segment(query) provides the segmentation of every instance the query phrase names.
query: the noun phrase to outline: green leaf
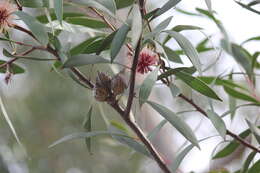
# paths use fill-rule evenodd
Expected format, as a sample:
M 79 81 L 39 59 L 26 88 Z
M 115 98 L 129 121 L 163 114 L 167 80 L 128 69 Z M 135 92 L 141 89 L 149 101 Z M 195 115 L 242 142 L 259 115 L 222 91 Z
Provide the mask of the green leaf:
M 205 2 L 209 11 L 211 12 L 212 10 L 212 4 L 211 0 L 205 0 Z
M 109 63 L 110 63 L 110 61 L 106 59 L 103 58 L 103 57 L 96 55 L 92 55 L 88 54 L 83 56 L 84 55 L 77 56 L 70 58 L 65 62 L 63 66 L 64 68 L 68 68 L 72 67 L 88 65 L 92 64 Z
M 253 1 L 247 4 L 247 6 L 253 6 L 259 4 L 260 2 L 259 0 L 254 0 L 256 1 Z
M 103 21 L 99 20 L 94 19 L 96 18 L 89 17 L 85 17 L 79 16 L 81 17 L 68 17 L 64 20 L 71 24 L 73 24 L 87 27 L 96 29 L 105 28 L 107 27 L 107 23 L 106 25 Z
M 108 49 L 110 46 L 115 35 L 117 31 L 115 31 L 113 32 L 104 39 L 102 41 L 100 45 L 96 51 L 97 56 L 98 55 L 104 50 Z
M 89 89 L 89 87 L 88 87 L 84 84 L 82 82 L 72 71 L 71 69 L 65 69 L 65 70 L 68 74 L 71 79 L 78 84 L 83 87 L 87 89 Z M 53 68 L 58 68 L 62 67 L 62 63 L 60 61 L 56 61 L 59 63 L 57 64 L 52 65 L 55 67 Z
M 253 41 L 260 41 L 260 36 L 255 36 L 257 37 L 252 37 L 242 42 L 241 45 L 242 45 L 248 42 Z
M 80 5 L 92 7 L 96 8 L 108 14 L 113 17 L 115 17 L 115 13 L 114 13 L 115 11 L 111 9 L 109 9 L 107 5 L 108 3 L 104 1 L 100 2 L 91 0 L 73 0 L 73 3 Z M 104 3 L 105 3 L 107 4 L 104 5 Z M 103 4 L 101 3 L 103 2 Z
M 87 131 L 85 132 L 90 132 L 92 131 L 91 122 L 92 110 L 92 106 L 91 106 L 87 114 L 86 118 L 83 123 L 84 129 Z M 87 138 L 86 137 L 85 142 L 87 146 L 87 150 L 88 148 L 89 153 L 91 153 L 91 138 Z
M 186 30 L 202 30 L 203 28 L 197 26 L 189 25 L 178 25 L 174 27 L 170 30 L 174 31 L 179 32 Z M 163 42 L 163 44 L 165 44 L 172 38 L 168 35 Z
M 19 0 L 19 1 L 23 7 L 36 8 L 45 7 L 49 7 L 49 0 Z
M 254 164 L 250 169 L 249 169 L 247 173 L 259 173 L 260 171 L 260 160 L 259 160 L 255 163 Z
M 117 8 L 118 9 L 124 8 L 129 6 L 133 4 L 134 2 L 134 0 L 115 0 Z
M 13 14 L 15 14 L 25 23 L 36 38 L 41 44 L 46 45 L 47 45 L 48 41 L 48 35 L 45 29 L 45 26 L 40 23 L 33 17 L 24 12 L 20 11 L 17 11 Z
M 115 14 L 117 9 L 116 8 L 116 4 L 114 0 L 95 0 L 104 6 L 108 9 L 114 14 Z
M 96 37 L 88 38 L 88 39 L 74 47 L 70 50 L 70 53 L 72 56 L 80 54 L 86 54 L 84 53 L 88 54 L 93 53 L 98 49 L 100 44 L 101 44 L 102 40 L 100 42 L 100 37 L 98 36 Z
M 153 102 L 150 101 L 146 102 L 162 116 L 167 120 L 168 120 L 170 124 L 174 127 L 188 140 L 194 145 L 200 148 L 197 140 L 196 137 L 191 129 L 183 120 L 170 110 L 167 108 L 163 106 Z
M 153 19 L 161 15 L 170 9 L 176 6 L 181 0 L 170 0 L 162 6 L 155 14 L 152 19 Z
M 63 0 L 55 0 L 54 3 L 54 7 L 55 13 L 57 17 L 58 21 L 59 19 L 60 24 L 62 24 L 63 16 Z
M 258 11 L 254 9 L 249 6 L 237 1 L 235 1 L 235 2 L 244 8 L 250 11 L 260 15 L 260 11 Z
M 230 143 L 216 154 L 215 155 L 213 158 L 213 159 L 217 159 L 222 158 L 228 156 L 232 153 L 239 147 L 240 143 L 239 144 L 236 140 L 232 140 Z M 243 140 L 244 139 L 250 134 L 250 130 L 248 129 L 239 134 L 239 138 L 240 136 Z
M 156 82 L 159 69 L 160 68 L 157 68 L 151 72 L 145 79 L 140 88 L 139 97 L 139 101 L 140 107 L 146 102 L 152 90 L 152 89 Z
M 163 46 L 163 48 L 167 57 L 169 60 L 174 62 L 183 64 L 183 63 L 180 56 L 173 50 L 166 46 Z
M 247 91 L 247 89 L 242 86 L 239 85 L 235 83 L 231 80 L 229 80 L 218 78 L 211 76 L 200 76 L 197 78 L 208 84 L 211 84 L 215 79 L 215 83 L 213 84 L 223 86 L 228 86 L 233 88 L 237 88 Z
M 201 17 L 201 15 L 196 13 L 191 12 L 178 8 L 176 8 L 176 12 L 177 11 L 183 14 L 191 16 L 196 16 Z
M 158 78 L 159 80 L 166 77 L 170 74 L 173 74 L 181 80 L 188 85 L 193 89 L 202 94 L 213 99 L 215 99 L 221 101 L 222 101 L 214 91 L 205 83 L 199 79 L 194 77 L 187 73 L 182 70 L 178 69 L 173 69 L 169 70 L 165 73 L 161 74 Z
M 136 47 L 142 33 L 142 18 L 139 7 L 138 5 L 134 5 L 132 11 L 132 24 L 131 28 L 132 38 L 132 46 L 135 48 Z
M 207 113 L 208 117 L 216 129 L 219 133 L 221 137 L 225 139 L 226 134 L 227 130 L 224 122 L 219 115 L 214 112 L 210 110 L 208 110 Z
M 193 148 L 195 146 L 191 144 L 192 145 L 187 146 L 184 150 L 179 153 L 171 166 L 171 170 L 172 172 L 176 172 L 184 158 Z
M 170 83 L 169 87 L 172 95 L 174 97 L 176 97 L 181 94 L 181 93 L 180 89 L 175 85 L 176 84 Z
M 110 125 L 109 130 L 112 133 L 121 134 L 121 136 L 119 135 L 113 135 L 113 134 L 111 135 L 114 139 L 123 144 L 126 145 L 136 151 L 143 154 L 148 157 L 152 157 L 151 156 L 149 152 L 146 147 L 142 144 L 138 142 L 133 138 L 128 137 L 126 134 L 115 126 L 116 127 L 112 126 L 111 127 Z
M 25 70 L 21 67 L 17 65 L 14 63 L 12 63 L 10 71 L 11 72 L 14 74 L 20 74 L 25 72 Z M 7 71 L 6 67 L 2 67 L 1 69 L 0 67 L 0 73 L 6 73 L 6 69 Z M 0 66 L 5 63 L 6 63 L 6 61 L 0 60 Z
M 259 101 L 252 97 L 248 95 L 238 91 L 234 89 L 229 86 L 224 86 L 224 91 L 225 89 L 226 93 L 235 98 L 251 102 L 255 103 L 259 103 Z
M 250 164 L 253 160 L 255 156 L 257 153 L 258 152 L 254 151 L 250 153 L 247 158 L 243 165 L 243 166 L 240 171 L 239 173 L 247 173 L 248 171 L 248 167 L 249 169 Z
M 116 57 L 124 43 L 125 40 L 127 36 L 128 31 L 129 33 L 130 27 L 128 25 L 124 24 L 123 24 L 116 33 L 112 41 L 111 46 L 111 62 L 113 62 L 113 61 Z
M 161 121 L 156 127 L 152 129 L 152 131 L 148 133 L 147 138 L 150 140 L 154 139 L 160 131 L 164 125 L 168 122 L 165 118 L 164 120 Z
M 84 138 L 88 138 L 97 136 L 102 135 L 116 135 L 128 137 L 119 133 L 112 133 L 108 131 L 93 131 L 91 132 L 81 132 L 75 133 L 65 136 L 51 144 L 48 148 L 51 148 L 57 145 L 71 140 Z
M 189 40 L 184 37 L 184 36 L 177 32 L 173 31 L 164 31 L 167 33 L 176 40 L 185 53 L 188 57 L 192 63 L 196 68 L 200 74 L 202 73 L 200 60 L 199 59 L 199 55 L 197 51 L 193 46 Z
M 251 66 L 249 61 L 249 57 L 250 58 L 248 54 L 246 54 L 246 52 L 244 48 L 240 46 L 235 44 L 231 44 L 231 45 L 233 56 L 238 63 L 243 67 L 250 78 L 252 77 L 252 71 Z
M 256 125 L 252 123 L 248 120 L 246 120 L 247 123 L 251 131 L 256 139 L 258 143 L 259 145 L 260 143 L 260 130 Z
M 144 40 L 150 39 L 157 35 L 165 29 L 170 23 L 172 19 L 172 16 L 169 17 L 157 25 L 152 31 L 152 32 L 147 33 L 144 37 Z
M 67 18 L 72 17 L 70 18 L 77 17 L 84 17 L 85 15 L 81 13 L 80 13 L 64 12 L 63 15 L 63 20 L 65 20 Z M 36 18 L 39 22 L 44 23 L 44 24 L 49 23 L 48 19 L 46 15 L 39 15 L 41 16 L 37 16 Z M 57 18 L 55 14 L 56 13 L 51 12 L 53 13 L 50 13 L 50 16 L 52 21 L 57 20 Z

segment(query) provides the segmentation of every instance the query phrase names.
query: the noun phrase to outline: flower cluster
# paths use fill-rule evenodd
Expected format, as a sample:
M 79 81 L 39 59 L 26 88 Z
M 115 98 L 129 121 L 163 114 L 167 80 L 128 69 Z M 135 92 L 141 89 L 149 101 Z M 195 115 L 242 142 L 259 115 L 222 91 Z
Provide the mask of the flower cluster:
M 146 73 L 150 71 L 152 71 L 151 66 L 155 65 L 157 64 L 159 59 L 157 54 L 153 51 L 150 49 L 146 47 L 144 48 L 143 48 L 139 55 L 139 57 L 137 67 L 137 72 L 142 74 Z
M 13 26 L 13 18 L 12 13 L 16 11 L 16 8 L 11 4 L 7 1 L 3 2 L 0 2 L 0 33 L 2 33 L 2 32 L 7 30 L 8 28 Z

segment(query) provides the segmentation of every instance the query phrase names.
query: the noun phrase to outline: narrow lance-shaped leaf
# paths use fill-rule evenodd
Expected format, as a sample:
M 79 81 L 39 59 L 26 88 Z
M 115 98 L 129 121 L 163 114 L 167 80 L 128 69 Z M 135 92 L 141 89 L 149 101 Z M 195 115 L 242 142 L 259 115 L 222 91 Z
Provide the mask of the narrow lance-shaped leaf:
M 249 169 L 250 164 L 253 160 L 255 156 L 257 153 L 258 152 L 254 151 L 250 153 L 247 158 L 243 165 L 243 166 L 240 172 L 238 173 L 247 173 L 248 171 L 248 167 Z
M 91 0 L 73 0 L 73 3 L 80 5 L 84 5 L 96 8 L 108 14 L 112 17 L 115 17 L 114 10 L 109 9 L 106 5 L 102 4 L 102 2 L 95 1 Z M 104 3 L 106 3 L 105 0 Z
M 55 13 L 57 17 L 58 21 L 59 19 L 60 24 L 62 24 L 63 16 L 63 0 L 54 0 L 54 7 Z
M 95 19 L 96 18 L 87 17 L 83 16 L 85 17 L 79 16 L 81 17 L 68 17 L 64 20 L 67 22 L 71 24 L 79 25 L 87 27 L 96 29 L 105 28 L 107 27 L 107 23 L 106 25 L 103 21 Z
M 224 86 L 224 89 L 226 93 L 235 98 L 251 102 L 255 103 L 259 103 L 259 101 L 252 97 L 248 95 L 236 90 L 229 86 Z
M 90 47 L 91 47 L 91 43 L 93 45 L 94 42 L 100 39 L 100 37 L 98 36 L 96 37 L 88 38 L 88 39 L 82 42 L 71 49 L 70 52 L 71 56 L 72 56 L 84 53 L 84 51 Z
M 222 158 L 228 156 L 235 151 L 236 151 L 236 150 L 239 146 L 240 145 L 236 140 L 232 140 L 228 145 L 214 155 L 213 159 L 217 159 Z M 243 139 L 244 139 L 249 136 L 250 132 L 250 130 L 248 129 L 239 134 L 239 137 Z
M 146 78 L 142 84 L 140 88 L 139 97 L 139 101 L 141 107 L 147 100 L 157 79 L 157 75 L 159 70 L 159 68 L 157 68 L 149 74 Z
M 103 5 L 108 9 L 114 14 L 116 13 L 116 5 L 115 0 L 95 0 L 98 2 Z
M 106 59 L 103 58 L 103 57 L 96 55 L 91 55 L 87 54 L 89 55 L 83 55 L 77 56 L 70 58 L 64 63 L 63 67 L 67 68 L 79 66 L 94 64 L 106 63 L 110 63 L 110 61 Z
M 51 148 L 57 145 L 71 140 L 78 139 L 87 138 L 103 135 L 116 135 L 128 137 L 128 136 L 123 135 L 119 133 L 112 133 L 108 131 L 94 131 L 90 132 L 81 132 L 75 133 L 65 136 L 62 138 L 56 141 L 50 145 L 49 144 L 49 148 Z
M 21 67 L 13 63 L 12 63 L 11 67 L 10 72 L 14 74 L 20 74 L 25 72 L 25 70 Z M 6 69 L 7 71 L 6 67 L 2 67 L 1 69 L 0 67 L 0 73 L 6 73 Z M 5 63 L 6 63 L 6 61 L 0 60 L 0 66 Z
M 166 3 L 154 14 L 153 19 L 161 15 L 178 4 L 181 0 L 170 0 Z
M 170 124 L 174 127 L 188 140 L 194 145 L 198 147 L 199 148 L 198 140 L 197 139 L 195 135 L 192 131 L 190 127 L 179 117 L 177 115 L 167 108 L 163 106 L 153 102 L 150 101 L 146 102 L 162 116 L 167 120 L 168 120 Z
M 127 7 L 133 4 L 134 2 L 134 0 L 115 0 L 117 9 L 119 9 Z
M 249 61 L 250 57 L 248 56 L 251 56 L 247 54 L 244 48 L 238 45 L 234 44 L 231 45 L 232 51 L 233 56 L 238 63 L 244 68 L 250 79 L 252 76 L 252 71 L 251 66 Z
M 199 79 L 194 77 L 180 69 L 170 69 L 165 73 L 161 74 L 158 78 L 159 81 L 161 79 L 167 77 L 171 75 L 175 75 L 177 77 L 192 88 L 193 89 L 202 94 L 213 99 L 219 100 L 222 101 L 214 91 L 209 86 Z
M 172 172 L 176 172 L 184 158 L 193 148 L 195 146 L 191 144 L 192 145 L 187 146 L 183 151 L 180 152 L 182 153 L 179 153 L 171 166 L 171 170 Z
M 150 140 L 154 139 L 160 131 L 164 125 L 168 122 L 165 118 L 164 120 L 161 121 L 156 127 L 152 129 L 152 131 L 148 133 L 147 138 Z
M 197 26 L 189 25 L 178 25 L 174 27 L 170 30 L 174 31 L 179 32 L 186 30 L 202 30 L 203 28 Z M 172 38 L 168 35 L 163 42 L 163 44 L 165 44 Z
M 253 164 L 253 166 L 249 169 L 247 173 L 259 173 L 260 171 L 260 160 L 257 161 L 257 162 Z
M 259 145 L 260 143 L 260 129 L 255 125 L 248 120 L 246 120 L 247 123 L 251 131 L 256 139 L 258 143 Z
M 140 11 L 139 6 L 135 4 L 133 7 L 132 12 L 132 24 L 131 28 L 132 36 L 132 44 L 134 48 L 135 48 L 142 33 L 142 17 Z
M 126 38 L 127 34 L 130 29 L 130 28 L 127 24 L 123 24 L 116 33 L 111 44 L 111 62 L 113 62 L 120 50 L 123 45 Z
M 47 45 L 48 41 L 48 35 L 45 29 L 45 26 L 40 23 L 33 17 L 26 13 L 21 11 L 18 11 L 14 13 L 25 23 L 36 38 L 41 44 L 46 45 Z
M 260 11 L 258 11 L 253 8 L 252 8 L 249 6 L 240 2 L 236 1 L 235 2 L 244 8 L 250 11 L 260 15 Z
M 86 131 L 87 132 L 91 132 L 92 129 L 91 124 L 92 111 L 92 107 L 91 106 L 87 114 L 86 118 L 83 123 L 84 128 Z M 87 138 L 86 137 L 85 142 L 87 146 L 87 150 L 88 148 L 89 153 L 91 153 L 91 138 Z
M 126 145 L 134 150 L 147 156 L 147 157 L 151 157 L 150 153 L 149 152 L 146 147 L 142 144 L 138 142 L 134 139 L 132 138 L 126 137 L 126 134 L 124 132 L 117 128 L 117 126 L 110 126 L 109 129 L 110 132 L 113 133 L 117 133 L 122 134 L 121 136 L 117 135 L 112 135 L 113 138 L 119 142 L 125 145 Z
M 197 51 L 193 46 L 189 40 L 184 37 L 184 36 L 177 32 L 173 31 L 164 31 L 167 33 L 176 40 L 185 53 L 188 57 L 192 63 L 196 68 L 200 74 L 202 74 L 201 65 L 199 58 L 199 55 Z
M 4 56 L 9 57 L 21 59 L 25 59 L 39 61 L 46 61 L 55 60 L 57 59 L 52 59 L 42 58 L 30 57 L 24 56 L 20 56 L 14 55 L 9 52 L 5 49 L 3 49 L 3 55 L 6 55 Z
M 183 64 L 181 57 L 174 51 L 170 48 L 166 46 L 163 46 L 164 51 L 166 55 L 169 60 L 175 62 L 175 63 L 179 63 Z
M 167 18 L 157 25 L 152 31 L 148 33 L 144 36 L 144 40 L 150 39 L 156 36 L 166 28 L 170 23 L 172 19 L 172 16 L 171 16 Z
M 220 116 L 219 116 L 214 112 L 210 110 L 208 110 L 207 113 L 208 117 L 216 129 L 219 133 L 221 137 L 225 139 L 226 134 L 227 130 L 224 122 L 221 118 Z
M 205 0 L 205 2 L 209 11 L 211 12 L 212 10 L 212 4 L 211 0 Z
M 96 52 L 97 56 L 98 55 L 104 50 L 105 50 L 110 47 L 110 46 L 115 35 L 117 31 L 115 31 L 113 32 L 104 39 L 98 48 Z
M 181 94 L 181 93 L 180 89 L 175 85 L 176 84 L 170 83 L 169 87 L 172 95 L 174 97 L 176 97 Z
M 5 119 L 9 127 L 17 142 L 21 147 L 22 145 L 22 144 L 18 136 L 11 120 L 8 114 L 3 101 L 2 97 L 2 93 L 0 93 L 0 108 Z

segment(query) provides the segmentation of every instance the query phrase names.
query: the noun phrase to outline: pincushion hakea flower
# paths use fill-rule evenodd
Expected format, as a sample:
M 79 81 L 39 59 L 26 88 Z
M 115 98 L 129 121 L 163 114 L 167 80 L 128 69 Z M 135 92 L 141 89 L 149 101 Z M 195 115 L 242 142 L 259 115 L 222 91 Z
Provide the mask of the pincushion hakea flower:
M 2 32 L 7 30 L 8 28 L 13 26 L 13 18 L 12 13 L 16 11 L 17 9 L 10 3 L 8 2 L 10 1 L 6 1 L 4 2 L 0 2 L 0 33 L 2 33 Z
M 150 71 L 152 71 L 151 66 L 155 65 L 157 64 L 159 59 L 157 54 L 153 51 L 150 49 L 146 47 L 144 48 L 143 48 L 139 55 L 138 63 L 137 68 L 137 72 L 141 73 L 142 74 L 146 73 Z

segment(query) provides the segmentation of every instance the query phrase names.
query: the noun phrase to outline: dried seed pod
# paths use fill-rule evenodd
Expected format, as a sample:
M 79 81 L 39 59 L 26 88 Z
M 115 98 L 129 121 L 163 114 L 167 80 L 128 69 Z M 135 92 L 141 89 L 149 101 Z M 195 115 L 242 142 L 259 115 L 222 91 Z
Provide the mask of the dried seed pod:
M 106 101 L 109 96 L 109 93 L 107 89 L 103 87 L 97 86 L 97 84 L 94 88 L 94 96 L 96 100 L 102 102 Z
M 112 78 L 111 87 L 114 94 L 114 95 L 118 95 L 123 93 L 127 87 L 126 83 L 121 73 L 119 73 Z
M 98 72 L 98 75 L 96 79 L 96 85 L 98 85 L 106 88 L 109 89 L 111 88 L 111 77 L 102 72 Z
M 98 72 L 98 76 L 96 78 L 96 83 L 94 89 L 94 95 L 95 99 L 101 102 L 108 101 L 106 100 L 110 97 L 111 89 L 111 79 L 108 75 L 104 74 L 106 73 Z

